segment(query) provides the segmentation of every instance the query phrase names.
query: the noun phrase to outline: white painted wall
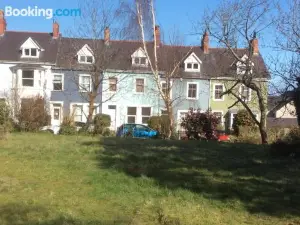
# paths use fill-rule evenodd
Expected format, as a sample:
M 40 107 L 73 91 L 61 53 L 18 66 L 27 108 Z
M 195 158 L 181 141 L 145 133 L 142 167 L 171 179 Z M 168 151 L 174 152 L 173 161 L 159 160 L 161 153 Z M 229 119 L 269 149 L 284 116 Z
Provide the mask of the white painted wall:
M 295 114 L 296 110 L 294 105 L 290 103 L 289 103 L 285 106 L 284 106 L 278 110 L 277 110 L 275 114 L 276 118 L 296 118 Z

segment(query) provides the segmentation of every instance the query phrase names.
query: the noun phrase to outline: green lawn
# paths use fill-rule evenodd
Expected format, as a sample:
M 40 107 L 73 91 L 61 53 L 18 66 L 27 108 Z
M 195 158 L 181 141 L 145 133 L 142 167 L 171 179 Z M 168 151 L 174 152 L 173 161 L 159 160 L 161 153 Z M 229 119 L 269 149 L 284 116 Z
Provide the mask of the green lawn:
M 300 161 L 292 158 L 282 159 L 271 159 L 260 146 L 236 144 L 198 142 L 124 139 L 107 138 L 100 141 L 96 138 L 80 136 L 54 136 L 50 134 L 24 134 L 12 134 L 8 141 L 0 141 L 0 225 L 93 225 L 97 224 L 110 225 L 124 224 L 128 225 L 161 224 L 167 225 L 198 224 L 208 225 L 213 224 L 263 224 L 282 225 L 300 224 Z

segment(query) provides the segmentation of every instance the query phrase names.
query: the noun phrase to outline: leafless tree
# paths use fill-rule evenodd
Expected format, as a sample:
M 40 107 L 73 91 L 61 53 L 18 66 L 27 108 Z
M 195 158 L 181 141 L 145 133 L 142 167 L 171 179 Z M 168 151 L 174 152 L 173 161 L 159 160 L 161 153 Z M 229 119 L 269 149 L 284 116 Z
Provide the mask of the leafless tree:
M 64 61 L 66 61 L 68 68 L 73 71 L 73 81 L 79 89 L 81 97 L 89 103 L 89 109 L 87 117 L 87 122 L 85 128 L 88 129 L 93 119 L 93 114 L 96 108 L 100 106 L 104 102 L 100 100 L 100 96 L 102 96 L 112 88 L 110 85 L 107 89 L 103 89 L 102 84 L 110 79 L 106 76 L 106 72 L 112 68 L 116 68 L 119 62 L 115 59 L 122 49 L 114 47 L 111 38 L 120 38 L 123 30 L 120 20 L 121 4 L 108 0 L 87 0 L 82 2 L 81 7 L 81 16 L 75 20 L 74 28 L 70 29 L 68 32 L 69 39 L 64 39 L 60 49 L 61 53 L 60 54 Z M 89 75 L 90 75 L 90 81 L 80 82 L 79 74 L 78 71 L 82 71 Z M 77 63 L 81 58 L 76 56 L 77 52 L 81 50 L 86 45 L 86 57 L 82 58 L 83 63 Z M 111 94 L 110 97 L 104 99 L 107 101 L 114 97 Z M 120 80 L 115 79 L 119 83 Z
M 225 90 L 222 95 L 232 95 L 236 100 L 232 107 L 238 104 L 242 105 L 249 113 L 259 128 L 263 145 L 268 142 L 266 129 L 267 97 L 267 79 L 268 75 L 263 61 L 259 55 L 257 34 L 262 35 L 263 31 L 270 26 L 273 22 L 268 16 L 272 9 L 268 0 L 233 0 L 231 1 L 222 1 L 216 9 L 212 10 L 207 10 L 201 21 L 197 24 L 197 28 L 205 29 L 216 43 L 227 50 L 223 54 L 219 56 L 221 61 L 225 58 L 231 59 L 231 65 L 228 69 L 228 65 L 224 66 L 219 65 L 213 76 L 225 78 Z M 239 92 L 241 85 L 251 89 L 254 96 L 251 101 L 248 101 L 246 96 Z M 252 109 L 252 103 L 256 98 L 260 114 L 260 119 L 258 119 Z M 246 46 L 244 49 L 236 48 L 241 45 Z

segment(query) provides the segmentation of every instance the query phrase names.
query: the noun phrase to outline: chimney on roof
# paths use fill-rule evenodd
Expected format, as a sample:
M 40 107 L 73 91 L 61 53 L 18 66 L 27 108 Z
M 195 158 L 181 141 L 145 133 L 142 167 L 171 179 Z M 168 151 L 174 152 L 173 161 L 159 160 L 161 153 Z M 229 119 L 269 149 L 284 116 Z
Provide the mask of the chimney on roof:
M 254 31 L 253 38 L 250 42 L 250 49 L 253 55 L 258 55 L 259 53 L 259 48 L 258 44 L 257 33 L 255 32 Z
M 109 45 L 110 39 L 110 31 L 109 27 L 106 27 L 104 31 L 104 43 L 107 45 Z
M 156 46 L 157 48 L 161 45 L 160 32 L 160 28 L 157 24 L 155 27 L 154 36 L 156 42 Z
M 209 53 L 209 35 L 207 29 L 203 35 L 201 43 L 201 47 L 204 53 L 207 54 Z
M 59 29 L 59 24 L 55 21 L 53 24 L 53 31 L 52 35 L 54 39 L 60 38 L 58 37 L 60 36 Z
M 4 12 L 3 10 L 0 10 L 0 36 L 3 36 L 5 34 L 6 28 L 6 24 L 7 26 L 6 22 Z

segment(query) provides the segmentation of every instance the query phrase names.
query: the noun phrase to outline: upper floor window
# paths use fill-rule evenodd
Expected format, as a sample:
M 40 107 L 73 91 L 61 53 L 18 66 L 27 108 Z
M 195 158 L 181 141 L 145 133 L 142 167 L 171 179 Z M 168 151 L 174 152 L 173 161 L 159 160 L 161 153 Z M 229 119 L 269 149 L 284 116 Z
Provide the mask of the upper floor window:
M 23 70 L 22 73 L 22 86 L 27 87 L 34 87 L 34 70 Z
M 240 94 L 240 98 L 242 98 L 242 100 L 247 101 L 251 101 L 251 90 L 250 88 L 245 86 L 246 85 L 241 85 L 240 88 L 240 92 L 239 90 Z
M 187 98 L 190 99 L 197 99 L 197 91 L 198 93 L 197 86 L 198 86 L 197 83 L 187 83 Z
M 190 72 L 200 72 L 200 64 L 202 63 L 201 61 L 193 51 L 184 61 L 185 71 Z
M 214 100 L 215 100 L 219 101 L 224 100 L 224 95 L 222 96 L 223 91 L 224 93 L 224 88 L 223 84 L 215 84 L 214 87 Z
M 83 92 L 90 92 L 91 90 L 91 76 L 89 75 L 80 75 L 79 78 L 79 90 Z
M 168 93 L 167 81 L 166 83 L 166 81 L 162 81 L 161 84 L 162 92 L 163 92 L 166 97 Z M 171 87 L 168 88 L 170 88 L 169 92 L 170 90 L 169 96 L 171 99 L 172 93 Z M 172 85 L 171 81 L 170 83 L 170 87 Z
M 199 64 L 197 63 L 186 63 L 186 70 L 189 71 L 187 70 L 194 71 L 198 71 L 199 69 Z
M 93 56 L 79 55 L 78 58 L 79 63 L 82 63 L 91 64 L 95 61 L 94 60 Z
M 146 66 L 147 65 L 147 61 L 146 57 L 134 57 L 133 60 L 133 64 L 135 65 Z
M 56 91 L 62 91 L 63 89 L 63 75 L 61 74 L 54 74 L 53 83 L 53 90 Z
M 22 56 L 25 57 L 38 57 L 38 49 L 36 48 L 24 48 L 22 51 Z
M 109 91 L 114 92 L 118 91 L 117 90 L 117 78 L 109 78 Z
M 141 93 L 145 92 L 144 91 L 144 79 L 142 78 L 137 78 L 136 81 L 136 92 Z

